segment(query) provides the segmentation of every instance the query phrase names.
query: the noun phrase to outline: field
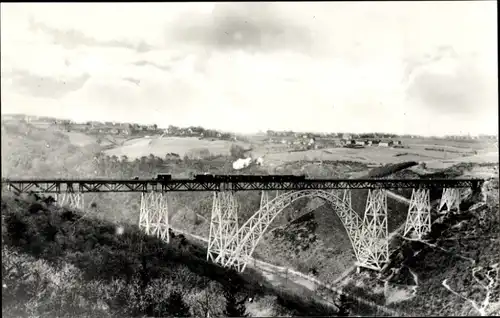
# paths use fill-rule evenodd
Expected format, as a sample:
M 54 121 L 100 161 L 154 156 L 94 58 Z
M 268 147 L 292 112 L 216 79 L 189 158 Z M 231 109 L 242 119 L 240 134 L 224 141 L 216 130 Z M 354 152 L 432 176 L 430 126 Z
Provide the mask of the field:
M 124 155 L 131 159 L 135 159 L 152 154 L 159 157 L 163 157 L 169 153 L 175 153 L 182 157 L 186 155 L 190 157 L 196 156 L 207 157 L 211 155 L 219 155 L 228 156 L 230 153 L 231 142 L 219 140 L 212 141 L 205 139 L 190 137 L 183 138 L 179 137 L 169 137 L 157 138 L 160 136 L 153 136 L 149 138 L 134 139 L 126 142 L 122 145 L 105 151 L 106 155 L 115 155 L 119 157 Z M 248 147 L 248 144 L 238 143 L 244 147 Z
M 498 150 L 492 148 L 491 144 L 474 140 L 465 141 L 433 139 L 411 139 L 403 140 L 404 148 L 378 147 L 367 147 L 359 149 L 345 148 L 330 148 L 301 151 L 290 151 L 285 144 L 268 144 L 259 137 L 251 138 L 249 143 L 236 142 L 246 149 L 252 149 L 248 153 L 254 157 L 263 157 L 266 165 L 271 173 L 278 167 L 284 163 L 302 161 L 348 161 L 357 162 L 369 165 L 381 165 L 392 163 L 410 161 L 424 162 L 428 163 L 428 168 L 437 169 L 443 169 L 460 162 L 472 162 L 491 163 L 498 162 Z M 135 159 L 152 154 L 161 157 L 169 153 L 175 153 L 182 157 L 186 155 L 193 158 L 205 158 L 211 156 L 228 156 L 230 147 L 233 142 L 218 140 L 212 141 L 191 137 L 187 138 L 175 137 L 168 137 L 150 136 L 127 141 L 122 144 L 105 151 L 106 155 L 126 156 L 131 159 Z

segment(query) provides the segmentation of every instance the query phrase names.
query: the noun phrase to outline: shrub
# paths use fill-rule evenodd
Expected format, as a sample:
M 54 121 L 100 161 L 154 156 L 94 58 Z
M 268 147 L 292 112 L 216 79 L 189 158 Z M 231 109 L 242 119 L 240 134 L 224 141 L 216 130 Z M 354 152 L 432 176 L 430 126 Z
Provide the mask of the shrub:
M 231 156 L 235 159 L 242 158 L 244 158 L 246 150 L 241 146 L 236 144 L 232 144 L 230 148 L 230 152 Z

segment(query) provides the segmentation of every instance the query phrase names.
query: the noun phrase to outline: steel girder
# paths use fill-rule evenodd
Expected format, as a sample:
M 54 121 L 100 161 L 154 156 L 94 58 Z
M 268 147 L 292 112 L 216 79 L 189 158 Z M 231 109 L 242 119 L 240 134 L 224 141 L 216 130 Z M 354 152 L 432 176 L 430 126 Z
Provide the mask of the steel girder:
M 55 199 L 58 205 L 63 206 L 69 206 L 70 208 L 82 210 L 84 209 L 84 197 L 83 193 L 77 192 L 69 192 L 65 193 L 55 194 Z
M 335 211 L 339 216 L 347 232 L 357 258 L 358 252 L 356 242 L 360 235 L 362 221 L 358 214 L 345 204 L 341 198 L 330 191 L 314 190 L 304 190 L 302 191 L 291 191 L 279 196 L 272 200 L 262 207 L 246 222 L 232 238 L 232 241 L 239 241 L 239 243 L 229 259 L 222 265 L 230 266 L 238 261 L 243 262 L 242 271 L 246 268 L 246 265 L 260 240 L 269 226 L 277 215 L 293 202 L 304 197 L 319 197 L 331 203 L 336 207 Z
M 443 191 L 438 211 L 441 212 L 446 205 L 446 209 L 445 213 L 449 212 L 453 209 L 456 209 L 457 212 L 461 211 L 460 210 L 460 205 L 461 197 L 459 189 L 449 188 L 445 188 Z
M 37 193 L 90 192 L 157 192 L 180 191 L 219 191 L 230 190 L 235 191 L 268 190 L 286 190 L 284 191 L 347 189 L 364 189 L 427 188 L 472 188 L 477 187 L 485 180 L 475 179 L 413 179 L 409 180 L 387 179 L 307 179 L 303 181 L 241 181 L 221 182 L 217 181 L 211 182 L 188 179 L 174 179 L 166 181 L 150 180 L 115 180 L 111 179 L 105 180 L 93 179 L 85 180 L 3 180 L 1 185 L 6 185 L 12 190 L 19 193 Z
M 412 194 L 403 236 L 408 238 L 411 236 L 409 235 L 413 230 L 413 236 L 420 239 L 427 233 L 431 231 L 431 214 L 430 191 L 427 189 L 414 189 Z
M 170 239 L 169 230 L 168 205 L 166 194 L 155 192 L 141 193 L 141 201 L 139 221 L 139 228 L 143 230 L 148 235 L 153 235 L 167 242 L 168 243 Z
M 375 190 L 369 190 L 367 200 L 363 223 L 361 230 L 361 236 L 357 241 L 359 245 L 357 246 L 358 252 L 358 266 L 379 270 L 382 268 L 383 264 L 387 262 L 389 257 L 389 249 L 387 219 L 387 195 L 386 190 L 379 189 Z
M 214 192 L 213 202 L 210 227 L 208 248 L 207 249 L 207 259 L 223 265 L 227 262 L 227 260 L 231 255 L 233 250 L 235 250 L 238 244 L 238 240 L 231 240 L 231 238 L 235 236 L 238 230 L 238 221 L 237 212 L 238 208 L 237 201 L 233 192 L 228 190 L 227 192 Z M 240 271 L 240 262 L 235 262 L 234 266 Z

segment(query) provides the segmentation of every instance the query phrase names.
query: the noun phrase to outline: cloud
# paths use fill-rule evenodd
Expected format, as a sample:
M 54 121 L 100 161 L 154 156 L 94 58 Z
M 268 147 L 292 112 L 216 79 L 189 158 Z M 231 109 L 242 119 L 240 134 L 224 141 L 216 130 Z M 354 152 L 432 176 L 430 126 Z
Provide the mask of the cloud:
M 479 115 L 493 107 L 497 98 L 496 84 L 497 80 L 495 74 L 481 67 L 481 61 L 478 60 L 478 56 L 470 55 L 460 55 L 450 47 L 440 47 L 432 54 L 428 54 L 419 60 L 409 61 L 407 71 L 409 84 L 406 91 L 409 98 L 418 102 L 424 107 L 438 114 L 456 115 L 461 116 Z
M 80 89 L 90 77 L 88 74 L 84 74 L 78 77 L 65 79 L 61 79 L 39 76 L 23 70 L 12 70 L 10 73 L 2 72 L 2 77 L 9 78 L 11 87 L 19 93 L 35 97 L 42 97 L 59 98 L 73 91 Z
M 124 78 L 123 79 L 123 80 L 128 81 L 138 86 L 140 86 L 140 83 L 141 81 L 137 79 L 126 77 Z
M 141 60 L 133 63 L 134 65 L 141 66 L 152 66 L 162 71 L 166 71 L 165 72 L 172 70 L 171 66 L 165 66 L 157 64 L 152 62 Z
M 141 40 L 138 44 L 131 41 L 119 40 L 112 40 L 108 41 L 98 40 L 92 37 L 86 35 L 81 31 L 73 29 L 69 29 L 61 30 L 50 26 L 42 22 L 36 21 L 30 16 L 29 22 L 30 30 L 34 32 L 41 32 L 49 36 L 53 42 L 62 46 L 67 49 L 74 49 L 81 46 L 94 47 L 112 47 L 132 49 L 138 52 L 148 52 L 154 48 L 150 45 L 143 40 Z
M 255 52 L 266 52 L 278 50 L 289 50 L 307 52 L 313 44 L 313 39 L 309 28 L 302 26 L 290 19 L 286 19 L 276 5 L 272 3 L 217 3 L 210 15 L 199 15 L 195 16 L 187 13 L 180 17 L 177 22 L 178 26 L 167 30 L 167 37 L 209 47 L 217 50 L 240 49 Z

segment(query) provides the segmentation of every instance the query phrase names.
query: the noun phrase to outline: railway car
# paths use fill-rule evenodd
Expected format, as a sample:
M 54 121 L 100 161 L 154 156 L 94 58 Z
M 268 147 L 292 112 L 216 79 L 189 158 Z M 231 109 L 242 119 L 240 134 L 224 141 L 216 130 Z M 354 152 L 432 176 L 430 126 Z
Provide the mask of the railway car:
M 197 174 L 196 176 L 195 174 L 194 180 L 204 182 L 212 182 L 216 180 L 217 179 L 215 175 L 213 174 Z
M 300 181 L 305 180 L 305 175 L 299 175 L 301 176 L 295 175 L 283 175 L 278 177 L 278 180 L 282 181 L 291 182 L 296 181 Z
M 160 181 L 168 181 L 172 180 L 172 175 L 170 174 L 158 174 L 156 179 Z

